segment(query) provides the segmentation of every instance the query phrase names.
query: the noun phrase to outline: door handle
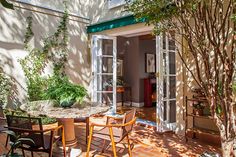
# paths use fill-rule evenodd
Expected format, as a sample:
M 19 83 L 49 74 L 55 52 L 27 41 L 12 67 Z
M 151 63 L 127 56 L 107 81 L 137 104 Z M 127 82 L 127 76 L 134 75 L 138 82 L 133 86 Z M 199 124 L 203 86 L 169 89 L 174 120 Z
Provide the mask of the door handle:
M 159 72 L 158 72 L 155 74 L 158 79 L 159 77 Z

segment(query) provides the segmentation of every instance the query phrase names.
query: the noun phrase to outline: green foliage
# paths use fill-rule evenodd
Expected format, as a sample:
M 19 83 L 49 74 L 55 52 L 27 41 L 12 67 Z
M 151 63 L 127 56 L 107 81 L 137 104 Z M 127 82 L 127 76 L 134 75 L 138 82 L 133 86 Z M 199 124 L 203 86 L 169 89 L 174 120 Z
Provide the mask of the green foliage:
M 11 90 L 12 84 L 11 79 L 8 77 L 7 76 L 3 71 L 4 70 L 0 69 L 0 90 L 1 88 L 0 93 L 0 106 L 2 105 L 6 105 L 7 101 L 7 97 L 11 94 Z
M 29 47 L 29 42 L 33 35 L 34 35 L 32 29 L 32 17 L 28 17 L 27 20 L 28 24 L 27 29 L 25 36 L 25 42 L 24 40 L 26 50 L 29 51 L 29 55 L 19 61 L 21 65 L 27 79 L 27 83 L 28 95 L 29 100 L 32 101 L 42 100 L 43 96 L 42 95 L 47 88 L 48 83 L 48 79 L 42 76 L 44 69 L 50 61 L 54 64 L 54 73 L 59 74 L 65 73 L 64 72 L 64 67 L 65 63 L 67 60 L 67 55 L 68 49 L 67 51 L 68 39 L 68 32 L 67 28 L 68 18 L 67 6 L 66 8 L 63 15 L 62 19 L 55 33 L 51 36 L 43 40 L 44 45 L 42 49 L 34 48 Z
M 11 137 L 10 145 L 11 147 L 6 156 L 17 156 L 16 152 L 15 154 L 14 151 L 14 150 L 20 146 L 22 146 L 20 145 L 24 142 L 31 142 L 32 144 L 36 144 L 35 143 L 32 139 L 28 138 L 23 138 L 19 136 L 21 135 L 18 135 L 14 132 L 10 130 L 6 130 L 8 131 L 2 131 L 7 134 Z
M 128 6 L 127 4 L 126 9 L 134 14 L 137 19 L 140 19 L 145 18 L 148 25 L 153 24 L 155 27 L 154 33 L 159 34 L 162 32 L 169 30 L 173 28 L 177 28 L 174 22 L 171 22 L 176 20 L 175 18 L 182 15 L 184 11 L 190 10 L 194 11 L 197 7 L 198 3 L 201 0 L 190 0 L 182 1 L 181 7 L 175 2 L 177 1 L 169 0 L 137 0 L 133 1 L 127 0 L 128 2 Z M 187 18 L 189 17 L 184 17 Z
M 30 40 L 33 36 L 34 34 L 32 30 L 32 18 L 30 15 L 28 18 L 27 16 L 27 21 L 28 25 L 26 29 L 25 38 L 24 42 L 25 46 L 25 49 L 28 49 L 28 47 L 29 49 L 28 44 Z
M 81 103 L 84 99 L 87 94 L 87 90 L 82 86 L 73 84 L 74 83 L 69 82 L 68 78 L 66 76 L 62 76 L 54 75 L 49 79 L 48 83 L 49 83 L 48 89 L 46 91 L 43 95 L 45 99 L 51 99 L 55 100 L 59 103 L 60 103 L 62 107 L 68 107 L 72 105 L 73 105 L 74 102 L 78 102 Z
M 3 7 L 14 10 L 14 8 L 13 4 L 8 2 L 7 0 L 0 0 L 0 4 L 1 3 Z
M 234 93 L 236 93 L 236 82 L 235 82 L 232 87 Z
M 196 109 L 204 109 L 205 107 L 206 106 L 202 103 L 196 103 L 198 104 L 193 104 L 193 108 Z

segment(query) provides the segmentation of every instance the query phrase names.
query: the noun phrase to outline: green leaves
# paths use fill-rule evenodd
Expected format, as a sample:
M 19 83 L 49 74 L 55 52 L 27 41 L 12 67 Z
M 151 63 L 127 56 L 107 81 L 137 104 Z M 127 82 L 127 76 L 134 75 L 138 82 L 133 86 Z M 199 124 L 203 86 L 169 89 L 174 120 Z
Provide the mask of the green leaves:
M 13 4 L 8 2 L 7 0 L 0 0 L 0 4 L 1 3 L 3 7 L 14 10 Z
M 29 55 L 19 61 L 21 65 L 27 79 L 27 83 L 28 95 L 29 100 L 32 101 L 42 100 L 44 91 L 48 88 L 49 84 L 48 83 L 48 78 L 42 77 L 42 73 L 43 73 L 45 68 L 49 62 L 52 62 L 54 66 L 53 71 L 54 69 L 54 74 L 60 75 L 66 73 L 64 72 L 65 62 L 67 61 L 68 49 L 67 51 L 68 39 L 68 27 L 67 29 L 68 17 L 67 7 L 65 3 L 65 10 L 62 18 L 58 27 L 57 26 L 57 31 L 47 38 L 43 40 L 44 45 L 42 49 L 36 48 L 30 48 L 29 44 L 30 38 L 34 35 L 32 29 L 32 17 L 28 17 L 27 20 L 28 25 L 26 31 L 24 43 L 25 45 L 25 49 L 30 52 Z
M 49 88 L 45 91 L 43 95 L 44 99 L 51 99 L 55 100 L 63 106 L 68 106 L 72 104 L 77 101 L 77 102 L 81 103 L 84 99 L 87 94 L 87 90 L 82 86 L 80 85 L 76 85 L 70 82 L 66 76 L 54 75 L 48 80 Z
M 21 135 L 17 135 L 14 131 L 8 130 L 2 132 L 8 134 L 11 138 L 10 144 L 11 148 L 7 154 L 8 157 L 9 154 L 14 155 L 15 155 L 14 150 L 19 147 L 22 143 L 27 142 L 31 142 L 32 144 L 36 144 L 35 143 L 32 139 L 28 138 L 24 138 L 19 136 Z
M 143 18 L 145 18 L 147 23 L 148 24 L 152 24 L 156 26 L 157 26 L 157 24 L 161 23 L 162 26 L 156 27 L 156 32 L 160 32 L 161 31 L 159 30 L 164 30 L 169 27 L 168 22 L 168 21 L 172 19 L 180 13 L 180 11 L 178 7 L 176 6 L 175 1 L 171 0 L 137 0 L 127 6 L 127 10 L 132 12 L 138 19 Z
M 233 92 L 236 93 L 236 83 L 234 82 L 232 86 Z
M 7 103 L 7 98 L 11 93 L 12 82 L 10 78 L 11 77 L 9 77 L 4 73 L 2 69 L 0 69 L 0 90 L 1 88 L 0 93 L 0 105 L 6 105 Z

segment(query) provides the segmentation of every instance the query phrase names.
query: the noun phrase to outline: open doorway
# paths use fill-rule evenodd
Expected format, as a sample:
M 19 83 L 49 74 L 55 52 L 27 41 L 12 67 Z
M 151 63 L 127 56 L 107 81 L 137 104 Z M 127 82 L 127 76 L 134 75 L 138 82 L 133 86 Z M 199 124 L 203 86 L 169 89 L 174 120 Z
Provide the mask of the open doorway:
M 140 35 L 128 36 L 118 36 L 117 39 L 117 89 L 120 86 L 126 87 L 121 91 L 117 90 L 117 113 L 121 114 L 128 110 L 132 108 L 136 108 L 137 112 L 137 117 L 141 119 L 146 120 L 153 122 L 156 122 L 156 105 L 157 101 L 156 97 L 157 93 L 156 86 L 157 81 L 156 80 L 156 37 L 150 34 L 150 33 Z
M 138 118 L 152 122 L 152 124 L 156 124 L 159 131 L 175 130 L 176 116 L 176 72 L 175 43 L 173 39 L 163 34 L 159 36 L 153 36 L 150 31 L 143 31 L 140 29 L 134 31 L 141 31 L 135 33 L 128 31 L 115 34 L 109 34 L 109 36 L 99 35 L 92 35 L 92 41 L 93 83 L 93 93 L 92 97 L 93 101 L 98 102 L 105 103 L 112 106 L 112 113 L 116 113 L 121 114 L 132 108 L 136 108 Z

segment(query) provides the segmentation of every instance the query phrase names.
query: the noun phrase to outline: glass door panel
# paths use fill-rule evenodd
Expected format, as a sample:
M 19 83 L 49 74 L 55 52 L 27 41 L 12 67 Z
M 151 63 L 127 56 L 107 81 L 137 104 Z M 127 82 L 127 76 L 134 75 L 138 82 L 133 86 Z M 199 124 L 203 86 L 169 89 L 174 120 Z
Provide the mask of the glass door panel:
M 93 37 L 92 35 L 92 62 L 93 80 L 93 84 L 92 101 L 105 104 L 112 106 L 112 112 L 116 112 L 116 59 L 116 38 L 112 37 L 102 36 L 98 35 L 94 35 Z
M 168 130 L 174 130 L 175 125 L 176 121 L 176 56 L 175 49 L 176 49 L 175 45 L 174 34 L 172 31 L 168 37 L 167 33 L 163 33 L 161 36 L 157 36 L 156 40 L 157 42 L 157 62 L 158 81 L 157 86 L 158 91 L 157 95 L 158 99 L 157 106 L 157 114 L 158 112 L 160 117 L 156 117 L 161 120 L 159 126 L 163 129 L 158 131 Z

